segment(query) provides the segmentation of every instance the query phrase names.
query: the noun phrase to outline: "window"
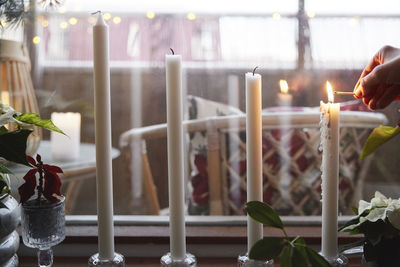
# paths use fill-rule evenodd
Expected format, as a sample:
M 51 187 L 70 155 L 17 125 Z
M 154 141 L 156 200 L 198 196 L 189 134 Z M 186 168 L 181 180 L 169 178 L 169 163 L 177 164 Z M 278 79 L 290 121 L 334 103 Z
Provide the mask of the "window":
M 42 117 L 49 117 L 52 111 L 78 111 L 82 113 L 82 142 L 94 143 L 92 55 L 92 26 L 97 19 L 89 13 L 101 9 L 110 28 L 110 38 L 112 121 L 113 146 L 118 148 L 120 135 L 128 129 L 166 123 L 164 58 L 171 47 L 183 57 L 184 85 L 186 117 L 193 119 L 197 116 L 242 115 L 245 109 L 244 74 L 259 65 L 258 72 L 263 75 L 263 107 L 269 112 L 276 112 L 278 106 L 279 80 L 286 79 L 292 94 L 295 111 L 318 110 L 319 101 L 324 98 L 323 85 L 328 78 L 337 89 L 351 90 L 368 59 L 384 44 L 400 46 L 400 38 L 396 32 L 400 25 L 399 7 L 394 0 L 380 1 L 338 1 L 334 2 L 305 0 L 268 1 L 250 0 L 244 2 L 171 0 L 167 1 L 99 1 L 65 0 L 65 6 L 56 11 L 39 12 L 36 20 L 37 34 L 41 40 L 34 46 L 37 57 L 31 62 L 37 71 L 34 79 Z M 132 144 L 133 154 L 121 149 L 121 156 L 113 162 L 115 214 L 147 214 L 149 209 L 143 192 L 152 192 L 157 195 L 161 210 L 168 207 L 167 184 L 166 141 L 162 139 L 149 141 L 146 146 L 156 193 L 140 177 L 149 170 L 142 164 L 141 143 Z M 284 215 L 318 215 L 319 186 L 313 182 L 320 176 L 316 148 L 318 143 L 312 143 L 313 152 L 304 148 L 307 140 L 318 137 L 318 128 L 303 126 L 291 127 L 290 149 L 289 156 L 297 156 L 296 162 L 290 164 L 298 173 L 307 171 L 306 179 L 301 180 L 301 189 L 279 200 L 284 202 L 288 198 L 307 207 L 307 212 L 294 211 L 284 205 L 278 206 Z M 350 162 L 341 172 L 350 179 L 341 184 L 342 188 L 351 188 L 352 192 L 343 191 L 346 208 L 375 188 L 380 188 L 389 195 L 399 185 L 396 181 L 395 145 L 377 153 L 363 181 L 365 191 L 358 191 L 362 183 L 352 184 L 352 178 L 360 174 L 362 168 L 359 161 Z M 209 210 L 201 205 L 208 202 L 208 195 L 209 181 L 199 175 L 207 166 L 199 155 L 205 154 L 203 138 L 189 143 L 187 149 L 197 149 L 187 155 L 186 175 L 188 191 L 188 212 L 192 214 L 207 214 Z M 242 180 L 229 181 L 230 176 L 243 176 L 243 133 L 231 134 L 239 126 L 234 123 L 222 131 L 223 139 L 220 143 L 230 154 L 231 169 L 235 171 L 221 183 L 228 192 L 225 196 L 235 199 L 228 203 L 235 214 L 241 213 L 240 204 L 244 197 L 240 188 Z M 265 150 L 266 167 L 277 171 L 264 189 L 264 197 L 272 201 L 276 201 L 277 187 L 287 186 L 280 181 L 278 167 L 287 163 L 279 152 L 268 154 L 274 144 L 271 138 L 286 138 L 284 129 L 265 131 Z M 76 204 L 71 210 L 71 214 L 96 214 L 94 173 L 78 186 Z M 384 111 L 391 125 L 397 121 L 396 109 L 392 106 Z M 351 99 L 339 96 L 337 100 L 343 102 Z M 349 147 L 354 143 L 348 142 L 342 145 Z

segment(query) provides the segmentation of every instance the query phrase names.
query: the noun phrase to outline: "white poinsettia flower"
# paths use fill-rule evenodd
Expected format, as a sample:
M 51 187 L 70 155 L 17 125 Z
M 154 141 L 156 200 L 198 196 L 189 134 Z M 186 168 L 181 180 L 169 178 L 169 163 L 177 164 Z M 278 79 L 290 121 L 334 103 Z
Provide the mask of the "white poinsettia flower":
M 0 102 L 0 126 L 4 125 L 11 122 L 14 122 L 15 120 L 13 116 L 16 114 L 18 114 L 18 112 L 16 111 L 11 107 L 7 105 Z
M 376 190 L 374 198 L 371 199 L 371 204 L 373 208 L 376 207 L 384 207 L 388 206 L 389 203 L 391 199 L 386 198 L 383 194 L 377 191 Z
M 390 223 L 396 228 L 400 230 L 400 202 L 398 199 L 392 201 L 387 208 L 387 216 Z
M 370 204 L 369 202 L 362 200 L 359 201 L 358 210 L 358 214 L 361 215 L 364 211 L 369 210 L 372 208 L 371 202 Z

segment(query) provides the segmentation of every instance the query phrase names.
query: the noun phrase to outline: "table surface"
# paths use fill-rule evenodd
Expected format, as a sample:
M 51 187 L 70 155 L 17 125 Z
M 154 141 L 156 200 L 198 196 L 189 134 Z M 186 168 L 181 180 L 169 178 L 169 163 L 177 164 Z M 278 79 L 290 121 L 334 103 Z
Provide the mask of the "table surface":
M 51 155 L 51 150 L 50 141 L 46 140 L 42 140 L 40 144 L 37 153 L 42 156 L 42 161 L 46 164 L 59 166 L 62 170 L 77 170 L 89 167 L 94 167 L 96 163 L 96 149 L 95 144 L 89 143 L 80 143 L 80 151 L 79 158 L 75 160 L 71 161 L 58 161 L 53 159 Z M 8 167 L 16 174 L 21 173 L 25 173 L 29 168 L 23 165 L 17 164 L 13 164 Z M 117 158 L 120 154 L 119 149 L 112 148 L 112 159 Z

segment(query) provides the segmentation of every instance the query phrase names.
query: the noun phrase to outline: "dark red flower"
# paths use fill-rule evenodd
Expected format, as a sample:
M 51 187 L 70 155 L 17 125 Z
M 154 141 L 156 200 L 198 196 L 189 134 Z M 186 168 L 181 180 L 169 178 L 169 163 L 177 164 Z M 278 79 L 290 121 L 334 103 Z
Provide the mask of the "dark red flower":
M 59 178 L 58 173 L 64 173 L 59 167 L 51 165 L 45 164 L 41 161 L 41 157 L 38 153 L 36 160 L 29 156 L 27 156 L 27 159 L 30 164 L 35 167 L 27 172 L 27 173 L 23 178 L 26 182 L 18 188 L 21 203 L 28 201 L 34 194 L 36 188 L 38 192 L 38 198 L 40 199 L 42 193 L 44 197 L 51 202 L 56 202 L 58 199 L 54 195 L 60 196 L 61 179 Z M 36 174 L 39 173 L 39 183 L 37 186 L 37 181 Z M 42 184 L 44 179 L 44 185 Z

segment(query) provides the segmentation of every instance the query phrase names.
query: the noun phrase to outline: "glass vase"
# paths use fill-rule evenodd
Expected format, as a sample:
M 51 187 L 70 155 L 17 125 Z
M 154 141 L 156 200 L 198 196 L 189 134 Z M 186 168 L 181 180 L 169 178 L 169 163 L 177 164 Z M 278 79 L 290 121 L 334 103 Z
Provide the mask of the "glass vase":
M 36 199 L 28 201 L 22 205 L 21 218 L 21 225 L 23 242 L 27 247 L 36 248 L 38 249 L 38 266 L 51 266 L 53 262 L 53 258 L 52 247 L 62 242 L 65 238 L 65 197 L 62 197 L 62 199 L 55 203 L 50 203 L 44 199 L 40 202 L 40 206 Z

